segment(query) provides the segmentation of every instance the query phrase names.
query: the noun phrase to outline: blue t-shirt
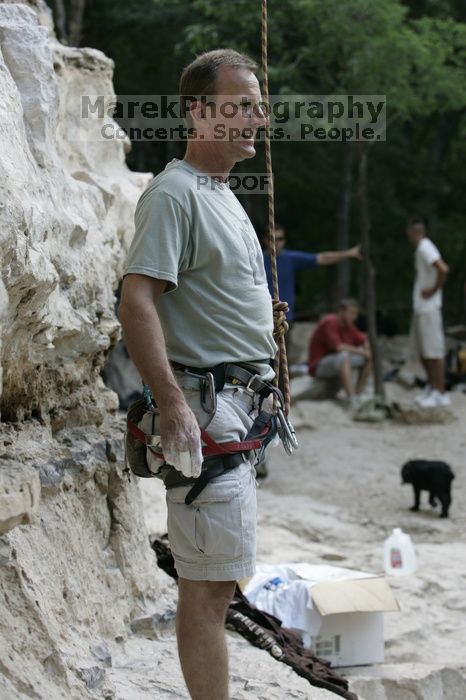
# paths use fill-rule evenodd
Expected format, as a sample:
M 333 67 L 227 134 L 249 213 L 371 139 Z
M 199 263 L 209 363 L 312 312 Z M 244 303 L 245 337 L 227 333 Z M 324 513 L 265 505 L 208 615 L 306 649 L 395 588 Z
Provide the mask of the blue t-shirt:
M 284 249 L 277 255 L 277 269 L 280 295 L 280 299 L 287 302 L 289 306 L 289 310 L 287 317 L 290 322 L 294 319 L 295 294 L 295 288 L 296 284 L 295 280 L 296 272 L 303 269 L 311 269 L 318 265 L 317 258 L 317 254 Z M 269 290 L 273 297 L 272 283 L 271 264 L 270 255 L 264 251 L 264 262 Z

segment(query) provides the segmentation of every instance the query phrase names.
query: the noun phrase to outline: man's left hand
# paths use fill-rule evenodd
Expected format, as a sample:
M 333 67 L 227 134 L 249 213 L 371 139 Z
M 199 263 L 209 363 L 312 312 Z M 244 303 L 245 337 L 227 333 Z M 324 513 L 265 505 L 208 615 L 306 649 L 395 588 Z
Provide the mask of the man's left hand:
M 432 297 L 435 293 L 436 290 L 431 288 L 427 289 L 422 290 L 421 295 L 424 299 L 428 299 Z
M 370 347 L 363 347 L 361 353 L 362 356 L 367 360 L 371 360 L 372 356 L 371 350 Z
M 361 244 L 358 244 L 348 250 L 348 257 L 355 258 L 359 260 L 363 260 L 363 256 L 361 250 Z

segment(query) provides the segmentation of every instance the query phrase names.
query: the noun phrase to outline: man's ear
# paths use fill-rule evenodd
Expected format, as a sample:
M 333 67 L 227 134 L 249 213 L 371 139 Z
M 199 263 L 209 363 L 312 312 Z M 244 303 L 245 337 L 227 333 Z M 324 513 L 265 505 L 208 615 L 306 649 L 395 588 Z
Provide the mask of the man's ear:
M 201 100 L 195 100 L 190 103 L 189 109 L 191 117 L 194 123 L 198 122 L 205 119 L 205 107 Z

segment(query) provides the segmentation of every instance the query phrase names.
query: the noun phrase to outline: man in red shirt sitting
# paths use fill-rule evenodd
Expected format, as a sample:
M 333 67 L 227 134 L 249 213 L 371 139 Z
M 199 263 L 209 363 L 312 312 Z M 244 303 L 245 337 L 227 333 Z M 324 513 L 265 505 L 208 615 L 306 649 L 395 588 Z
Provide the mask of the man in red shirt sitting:
M 358 315 L 359 308 L 357 302 L 353 299 L 344 299 L 339 302 L 337 313 L 324 316 L 316 327 L 310 339 L 309 352 L 309 373 L 319 379 L 327 379 L 339 377 L 343 388 L 351 401 L 362 392 L 371 370 L 371 356 L 367 336 L 358 329 L 354 323 Z M 359 368 L 358 379 L 354 387 L 352 378 L 352 368 Z

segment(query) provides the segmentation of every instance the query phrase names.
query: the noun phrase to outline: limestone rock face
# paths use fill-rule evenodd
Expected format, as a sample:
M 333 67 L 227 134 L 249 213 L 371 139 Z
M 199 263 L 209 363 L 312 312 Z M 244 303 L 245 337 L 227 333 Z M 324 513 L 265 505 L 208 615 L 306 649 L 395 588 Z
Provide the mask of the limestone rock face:
M 126 642 L 133 622 L 146 615 L 162 616 L 168 607 L 173 610 L 173 584 L 158 568 L 147 536 L 137 484 L 128 478 L 123 461 L 122 418 L 106 420 L 101 428 L 89 426 L 64 429 L 52 437 L 49 429 L 36 421 L 7 425 L 2 432 L 3 443 L 8 443 L 8 452 L 0 455 L 1 488 L 11 482 L 10 494 L 0 490 L 0 532 L 18 525 L 0 538 L 0 698 L 6 698 L 110 698 L 115 696 L 115 686 L 109 675 L 113 657 L 117 658 Z
M 38 475 L 35 470 L 24 468 L 24 465 L 13 464 L 12 468 L 0 470 L 0 534 L 5 533 L 17 525 L 31 522 L 38 509 L 40 497 L 40 483 Z M 11 457 L 8 452 L 3 457 Z
M 124 257 L 132 235 L 134 206 L 151 174 L 131 173 L 124 162 L 124 142 L 89 140 L 95 137 L 96 119 L 80 120 L 80 94 L 113 95 L 112 61 L 96 50 L 68 48 L 57 42 L 32 8 L 25 4 L 1 4 L 0 9 L 0 155 L 0 239 L 2 279 L 9 300 L 6 306 L 4 289 L 0 285 L 0 314 L 3 319 L 2 365 L 3 369 L 2 415 L 5 420 L 20 420 L 34 415 L 57 429 L 71 423 L 84 424 L 101 420 L 106 410 L 117 402 L 105 394 L 99 375 L 107 350 L 118 338 L 119 328 L 114 311 L 114 292 L 121 274 Z M 47 17 L 44 2 L 35 3 L 41 18 Z
M 168 604 L 173 609 L 173 585 L 157 567 L 145 528 L 137 484 L 129 479 L 124 467 L 122 418 L 116 413 L 117 396 L 105 387 L 99 375 L 106 353 L 119 336 L 114 295 L 132 234 L 134 207 L 151 174 L 131 173 L 125 164 L 124 143 L 89 141 L 85 132 L 97 125 L 80 122 L 79 95 L 83 93 L 112 94 L 112 62 L 97 50 L 63 47 L 53 36 L 49 12 L 43 0 L 31 0 L 27 3 L 0 3 L 0 313 L 1 335 L 0 525 L 0 698 L 113 698 L 116 690 L 107 673 L 130 633 L 132 621 L 148 615 L 164 615 Z

